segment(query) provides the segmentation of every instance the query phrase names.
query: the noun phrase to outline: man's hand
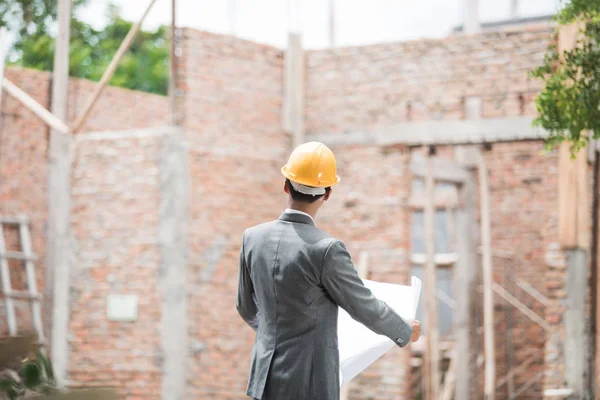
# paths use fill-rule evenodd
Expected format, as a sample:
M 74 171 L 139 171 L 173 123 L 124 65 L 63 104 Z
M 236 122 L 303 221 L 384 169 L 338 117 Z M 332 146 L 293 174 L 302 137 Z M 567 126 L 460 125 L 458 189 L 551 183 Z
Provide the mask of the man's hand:
M 410 342 L 413 343 L 417 341 L 420 337 L 421 333 L 421 324 L 419 321 L 415 320 L 410 320 L 409 322 L 411 325 L 412 329 L 412 333 L 410 338 Z

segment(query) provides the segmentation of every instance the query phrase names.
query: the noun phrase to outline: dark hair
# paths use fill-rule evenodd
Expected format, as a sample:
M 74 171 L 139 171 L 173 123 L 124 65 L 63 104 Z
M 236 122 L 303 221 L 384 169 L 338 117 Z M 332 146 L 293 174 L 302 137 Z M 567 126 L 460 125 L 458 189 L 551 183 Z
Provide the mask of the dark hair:
M 330 187 L 326 188 L 326 193 L 322 195 L 309 195 L 301 193 L 294 189 L 289 179 L 286 179 L 286 184 L 293 200 L 297 202 L 308 203 L 313 203 L 327 194 L 331 189 Z

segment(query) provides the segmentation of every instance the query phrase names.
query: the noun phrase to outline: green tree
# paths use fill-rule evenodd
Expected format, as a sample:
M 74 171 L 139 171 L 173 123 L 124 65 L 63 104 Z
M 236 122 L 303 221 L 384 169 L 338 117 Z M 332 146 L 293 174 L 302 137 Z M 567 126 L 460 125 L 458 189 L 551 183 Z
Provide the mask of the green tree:
M 577 46 L 573 49 L 560 54 L 556 44 L 547 52 L 542 65 L 531 72 L 531 76 L 545 81 L 545 87 L 536 99 L 536 105 L 539 115 L 534 124 L 547 130 L 550 134 L 546 141 L 546 147 L 551 150 L 564 140 L 572 145 L 571 149 L 573 153 L 587 145 L 589 138 L 581 132 L 590 131 L 594 139 L 600 138 L 600 0 L 572 0 L 564 5 L 556 17 L 558 27 L 580 22 L 584 27 L 581 31 Z
M 16 33 L 21 38 L 37 33 L 48 33 L 56 19 L 57 11 L 57 0 L 0 0 L 0 27 L 7 27 L 10 31 Z M 89 0 L 73 0 L 73 7 L 74 11 Z
M 110 6 L 107 15 L 107 25 L 102 29 L 98 30 L 73 16 L 71 23 L 71 34 L 69 71 L 72 76 L 98 81 L 101 77 L 133 23 L 119 17 L 119 10 L 114 6 Z M 109 84 L 132 89 L 161 94 L 166 94 L 168 86 L 168 68 L 169 46 L 166 27 L 160 27 L 153 31 L 139 31 L 129 50 L 123 57 Z M 36 25 L 44 24 L 44 28 L 25 30 L 19 37 L 14 46 L 14 51 L 9 61 L 16 65 L 43 70 L 52 70 L 55 41 L 48 27 L 55 15 L 56 10 L 43 8 L 49 13 L 44 21 L 37 20 Z M 83 3 L 88 0 L 81 0 L 76 6 Z M 15 3 L 23 3 L 28 1 L 23 0 Z

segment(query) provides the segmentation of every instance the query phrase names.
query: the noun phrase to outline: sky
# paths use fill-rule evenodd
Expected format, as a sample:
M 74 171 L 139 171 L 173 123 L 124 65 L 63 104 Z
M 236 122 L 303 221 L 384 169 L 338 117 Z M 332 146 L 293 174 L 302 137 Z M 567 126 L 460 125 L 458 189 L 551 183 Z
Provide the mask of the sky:
M 220 33 L 233 33 L 242 38 L 279 47 L 286 46 L 288 28 L 302 31 L 304 48 L 323 48 L 329 46 L 329 0 L 178 0 L 177 25 Z M 381 42 L 399 41 L 423 38 L 437 38 L 447 36 L 454 27 L 462 23 L 462 0 L 335 0 L 335 33 L 337 46 L 363 45 Z M 480 20 L 484 22 L 507 19 L 510 14 L 511 0 L 480 0 Z M 518 17 L 524 17 L 553 14 L 556 10 L 560 0 L 519 0 L 517 11 Z M 104 25 L 106 7 L 110 0 L 89 0 L 88 5 L 79 11 L 78 16 L 98 28 Z M 158 0 L 146 18 L 144 29 L 151 29 L 162 24 L 170 24 L 170 0 Z M 124 18 L 130 20 L 138 20 L 149 0 L 111 0 L 119 7 Z M 297 9 L 296 14 L 289 14 L 289 9 Z M 288 9 L 288 3 L 296 6 Z

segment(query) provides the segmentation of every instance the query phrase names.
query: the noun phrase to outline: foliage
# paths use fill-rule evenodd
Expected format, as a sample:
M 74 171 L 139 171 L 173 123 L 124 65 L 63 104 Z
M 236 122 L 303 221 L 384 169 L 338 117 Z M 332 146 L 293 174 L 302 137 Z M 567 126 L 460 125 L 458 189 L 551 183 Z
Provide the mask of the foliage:
M 12 370 L 4 370 L 0 376 L 0 399 L 11 400 L 21 399 L 29 393 L 48 394 L 56 392 L 53 370 L 50 362 L 41 349 L 38 349 L 34 358 L 27 359 L 22 362 L 17 372 Z
M 570 143 L 573 155 L 588 143 L 589 139 L 583 132 L 591 131 L 594 139 L 600 138 L 600 0 L 572 0 L 565 5 L 555 18 L 559 26 L 582 22 L 582 27 L 576 48 L 560 53 L 556 45 L 551 48 L 545 56 L 543 64 L 529 74 L 533 77 L 545 81 L 545 87 L 535 101 L 539 116 L 533 123 L 547 130 L 550 134 L 546 141 L 546 147 L 551 150 L 564 141 Z
M 56 19 L 57 11 L 57 0 L 2 0 L 0 3 L 0 27 L 6 26 L 8 30 L 16 33 L 21 38 L 34 34 L 47 33 L 51 30 L 52 24 Z M 89 1 L 88 0 L 74 0 L 73 5 L 73 10 Z
M 72 76 L 99 81 L 133 23 L 120 18 L 118 9 L 114 6 L 110 6 L 107 16 L 108 23 L 103 29 L 97 30 L 74 16 L 71 21 L 71 34 L 69 72 Z M 168 85 L 168 68 L 169 44 L 167 40 L 167 31 L 164 26 L 152 31 L 139 31 L 129 50 L 123 57 L 113 77 L 109 83 L 113 85 L 160 94 L 166 94 Z M 14 47 L 14 52 L 11 62 L 21 66 L 50 71 L 53 67 L 54 39 L 47 28 L 40 28 L 29 34 L 21 36 Z M 44 3 L 45 1 L 35 0 L 20 0 L 19 3 L 34 2 Z M 56 17 L 49 14 L 48 18 Z M 88 0 L 78 0 L 82 3 Z M 56 1 L 46 1 L 52 4 Z

